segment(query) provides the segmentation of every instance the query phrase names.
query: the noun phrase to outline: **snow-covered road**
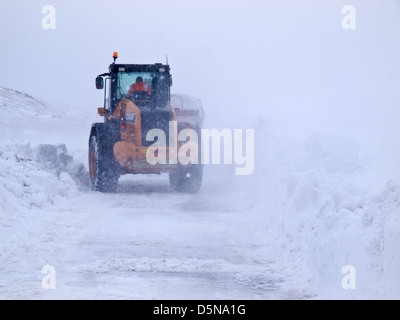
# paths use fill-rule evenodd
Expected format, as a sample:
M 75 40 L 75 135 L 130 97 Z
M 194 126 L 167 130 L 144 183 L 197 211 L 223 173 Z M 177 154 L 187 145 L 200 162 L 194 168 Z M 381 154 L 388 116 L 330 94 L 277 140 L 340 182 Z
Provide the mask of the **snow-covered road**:
M 286 299 L 307 297 L 299 290 L 287 289 L 283 275 L 274 269 L 274 261 L 257 260 L 253 252 L 261 247 L 250 234 L 246 235 L 246 216 L 225 202 L 224 197 L 213 192 L 204 192 L 199 195 L 183 195 L 172 193 L 165 177 L 146 179 L 126 179 L 120 183 L 118 194 L 104 195 L 86 191 L 78 193 L 76 189 L 65 200 L 63 205 L 51 206 L 45 209 L 31 209 L 16 219 L 11 218 L 3 222 L 0 228 L 3 241 L 1 253 L 0 298 L 23 299 L 27 298 L 42 299 L 187 299 Z M 56 273 L 56 290 L 43 291 L 41 268 L 47 265 L 54 266 Z

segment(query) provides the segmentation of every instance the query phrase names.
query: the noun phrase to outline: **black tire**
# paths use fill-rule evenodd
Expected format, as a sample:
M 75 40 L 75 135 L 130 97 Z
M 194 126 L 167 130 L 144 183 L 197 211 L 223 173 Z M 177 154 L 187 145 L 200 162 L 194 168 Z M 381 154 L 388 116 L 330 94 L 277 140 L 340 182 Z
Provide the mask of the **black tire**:
M 92 135 L 89 142 L 89 171 L 92 190 L 95 191 L 107 193 L 113 193 L 117 191 L 118 181 L 119 177 L 116 162 L 113 153 L 113 144 L 107 143 L 107 141 L 103 141 L 96 136 L 98 135 Z
M 199 192 L 201 188 L 203 176 L 203 165 L 189 165 L 187 166 L 180 166 L 169 174 L 169 181 L 171 186 L 174 190 L 178 192 L 194 194 Z

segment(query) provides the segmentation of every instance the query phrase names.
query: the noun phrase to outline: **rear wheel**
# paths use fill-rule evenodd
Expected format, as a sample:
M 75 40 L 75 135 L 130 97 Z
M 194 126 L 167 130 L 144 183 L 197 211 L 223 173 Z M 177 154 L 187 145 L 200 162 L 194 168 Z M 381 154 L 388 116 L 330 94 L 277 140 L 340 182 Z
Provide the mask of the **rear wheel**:
M 119 174 L 118 176 L 117 168 L 113 154 L 113 146 L 99 140 L 97 136 L 93 135 L 90 139 L 89 146 L 89 170 L 92 190 L 102 192 L 108 193 L 112 193 L 116 191 L 118 184 Z
M 203 165 L 191 165 L 189 166 L 183 166 L 178 168 L 169 174 L 169 179 L 171 187 L 176 191 L 184 193 L 198 193 L 201 189 L 203 174 Z

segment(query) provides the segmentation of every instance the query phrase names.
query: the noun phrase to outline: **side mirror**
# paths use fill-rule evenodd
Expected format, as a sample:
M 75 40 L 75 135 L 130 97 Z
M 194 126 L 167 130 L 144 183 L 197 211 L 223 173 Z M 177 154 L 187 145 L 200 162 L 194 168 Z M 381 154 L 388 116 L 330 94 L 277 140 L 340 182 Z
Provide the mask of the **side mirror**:
M 101 77 L 97 77 L 96 80 L 96 89 L 98 89 L 99 90 L 104 89 L 104 79 Z
M 169 82 L 171 88 L 173 85 L 172 75 L 169 76 Z

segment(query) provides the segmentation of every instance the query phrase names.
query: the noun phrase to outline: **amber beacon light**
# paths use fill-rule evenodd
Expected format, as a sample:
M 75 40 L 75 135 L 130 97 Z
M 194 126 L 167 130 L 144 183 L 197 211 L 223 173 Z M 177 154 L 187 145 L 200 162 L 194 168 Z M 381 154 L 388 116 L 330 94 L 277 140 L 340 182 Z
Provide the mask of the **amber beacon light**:
M 114 64 L 115 62 L 118 58 L 118 52 L 114 52 L 113 54 Z

